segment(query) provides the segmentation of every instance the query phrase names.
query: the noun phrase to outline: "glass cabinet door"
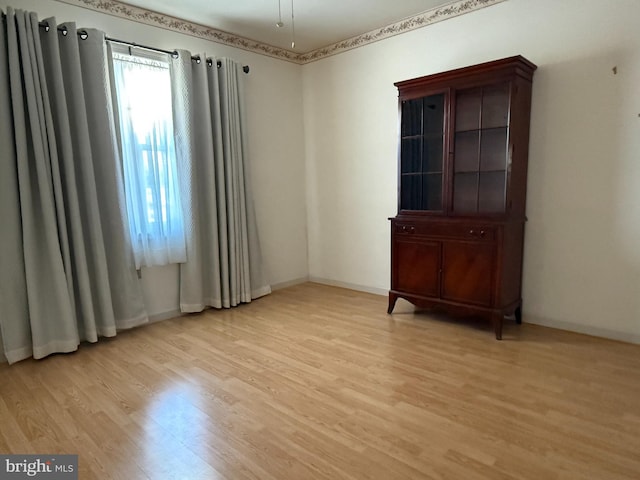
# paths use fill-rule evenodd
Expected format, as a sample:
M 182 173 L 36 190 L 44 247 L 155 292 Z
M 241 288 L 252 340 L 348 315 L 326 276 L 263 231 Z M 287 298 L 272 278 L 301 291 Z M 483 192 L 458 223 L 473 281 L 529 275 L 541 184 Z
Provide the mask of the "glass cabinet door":
M 402 101 L 401 109 L 400 182 L 400 210 L 425 210 L 440 211 L 443 207 L 442 195 L 443 189 L 443 163 L 444 125 L 444 94 L 438 94 L 416 99 Z
M 505 83 L 477 88 L 456 91 L 455 102 L 454 161 L 453 172 L 453 212 L 458 213 L 500 213 L 505 211 L 506 185 L 508 168 L 509 104 L 510 97 L 509 84 Z

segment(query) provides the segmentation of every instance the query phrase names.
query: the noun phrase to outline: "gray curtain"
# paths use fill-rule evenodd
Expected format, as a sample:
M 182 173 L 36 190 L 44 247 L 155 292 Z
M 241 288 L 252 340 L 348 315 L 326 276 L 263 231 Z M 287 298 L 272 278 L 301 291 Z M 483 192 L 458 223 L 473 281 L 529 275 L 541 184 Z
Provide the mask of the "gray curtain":
M 55 19 L 45 20 L 51 27 L 48 32 L 39 27 L 36 14 L 8 8 L 5 22 L 0 22 L 0 215 L 4 223 L 0 231 L 0 325 L 5 356 L 10 363 L 29 357 L 41 358 L 52 353 L 75 351 L 81 341 L 96 342 L 99 336 L 114 336 L 118 330 L 148 321 L 125 229 L 120 163 L 116 148 L 104 33 L 87 29 L 88 37 L 83 40 L 79 38 L 74 24 L 66 24 L 67 35 L 57 32 Z
M 181 51 L 178 58 L 172 61 L 174 115 L 177 155 L 182 174 L 181 188 L 186 214 L 187 262 L 180 265 L 180 307 L 183 312 L 197 312 L 209 307 L 228 308 L 270 293 L 271 289 L 266 280 L 260 249 L 250 183 L 246 138 L 246 126 L 243 108 L 243 67 L 230 59 L 218 59 L 220 66 L 216 66 L 216 59 L 198 62 L 192 60 L 189 52 Z

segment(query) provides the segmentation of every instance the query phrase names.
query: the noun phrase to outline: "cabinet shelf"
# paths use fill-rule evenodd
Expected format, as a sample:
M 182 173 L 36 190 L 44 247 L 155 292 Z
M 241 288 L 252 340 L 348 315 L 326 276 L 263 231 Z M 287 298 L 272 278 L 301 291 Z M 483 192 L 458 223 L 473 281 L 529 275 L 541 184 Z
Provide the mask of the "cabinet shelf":
M 506 130 L 508 129 L 508 125 L 503 125 L 505 126 L 499 126 L 483 127 L 470 129 L 460 130 L 456 130 L 455 132 L 456 134 L 460 134 L 472 132 L 485 132 L 494 130 L 498 131 L 502 130 Z
M 493 173 L 497 173 L 506 174 L 507 170 L 505 169 L 490 169 L 488 170 L 456 170 L 454 174 L 456 175 L 459 174 L 481 174 L 485 173 L 488 174 Z
M 424 133 L 426 134 L 407 135 L 399 137 L 403 140 L 419 139 L 436 140 L 442 140 L 444 134 L 440 133 Z

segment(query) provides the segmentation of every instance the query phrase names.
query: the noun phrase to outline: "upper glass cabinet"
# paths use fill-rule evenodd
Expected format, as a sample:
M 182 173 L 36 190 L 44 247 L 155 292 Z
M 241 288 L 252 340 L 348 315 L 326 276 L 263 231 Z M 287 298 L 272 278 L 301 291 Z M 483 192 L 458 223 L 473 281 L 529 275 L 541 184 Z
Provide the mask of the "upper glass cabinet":
M 452 91 L 454 110 L 452 117 L 452 154 L 448 162 L 445 122 L 447 118 L 445 112 L 446 94 L 442 93 L 402 101 L 400 159 L 400 210 L 437 211 L 448 210 L 456 214 L 500 213 L 505 211 L 508 166 L 510 83 L 492 85 Z M 447 179 L 449 179 L 452 203 L 448 208 L 445 204 Z
M 455 120 L 453 170 L 453 204 L 452 209 L 454 213 L 500 213 L 505 211 L 506 192 L 509 155 L 508 149 L 509 141 L 509 103 L 510 95 L 508 82 L 484 87 L 460 90 L 455 92 Z
M 537 67 L 520 55 L 398 82 L 397 81 L 400 119 L 399 142 L 398 214 L 404 216 L 479 217 L 484 216 L 493 219 L 525 219 L 530 115 L 533 73 Z
M 443 209 L 444 149 L 445 96 L 443 93 L 420 98 L 402 101 L 401 108 L 400 183 L 400 210 L 424 210 L 439 211 Z

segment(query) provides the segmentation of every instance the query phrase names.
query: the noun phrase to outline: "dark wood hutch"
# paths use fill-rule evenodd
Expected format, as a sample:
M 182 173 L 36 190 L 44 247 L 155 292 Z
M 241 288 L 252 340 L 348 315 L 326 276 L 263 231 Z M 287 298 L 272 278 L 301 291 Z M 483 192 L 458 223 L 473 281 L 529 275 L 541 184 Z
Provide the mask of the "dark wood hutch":
M 396 83 L 399 94 L 400 131 L 399 135 L 398 214 L 391 219 L 391 283 L 388 312 L 392 312 L 398 298 L 403 298 L 420 307 L 441 309 L 452 314 L 472 315 L 491 319 L 497 340 L 502 338 L 503 318 L 515 314 L 516 322 L 521 323 L 521 288 L 532 77 L 536 66 L 521 56 L 517 56 Z

